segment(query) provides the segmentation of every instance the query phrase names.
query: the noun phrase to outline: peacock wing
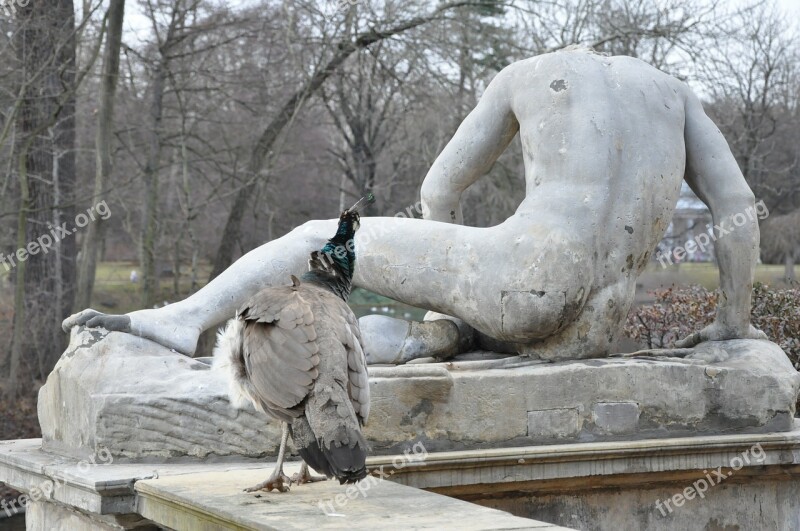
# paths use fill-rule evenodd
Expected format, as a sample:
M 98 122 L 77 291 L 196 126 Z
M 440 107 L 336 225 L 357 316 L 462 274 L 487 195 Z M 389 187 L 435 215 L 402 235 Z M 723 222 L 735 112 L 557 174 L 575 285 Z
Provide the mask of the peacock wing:
M 366 356 L 362 346 L 360 330 L 357 319 L 348 305 L 337 296 L 324 294 L 326 308 L 331 310 L 333 319 L 337 324 L 335 329 L 337 338 L 345 347 L 347 355 L 348 389 L 349 395 L 360 424 L 364 425 L 368 420 L 370 409 L 370 392 Z
M 264 404 L 266 411 L 283 420 L 289 420 L 302 414 L 302 407 L 298 407 L 308 394 L 318 376 L 319 350 L 312 306 L 299 290 L 289 287 L 276 287 L 262 290 L 240 309 L 239 316 L 245 323 L 243 345 L 245 367 L 257 398 Z
M 355 411 L 362 425 L 368 421 L 370 410 L 370 390 L 366 356 L 362 345 L 360 329 L 357 319 L 350 310 L 347 320 L 349 340 L 346 344 L 348 355 L 348 371 L 350 386 L 350 394 L 353 401 Z

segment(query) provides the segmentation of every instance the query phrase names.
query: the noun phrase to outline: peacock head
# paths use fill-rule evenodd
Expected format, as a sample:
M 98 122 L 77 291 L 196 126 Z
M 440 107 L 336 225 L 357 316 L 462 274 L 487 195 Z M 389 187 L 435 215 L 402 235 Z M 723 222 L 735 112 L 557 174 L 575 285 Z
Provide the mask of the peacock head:
M 309 264 L 310 271 L 324 271 L 335 276 L 343 275 L 349 283 L 352 278 L 355 268 L 356 259 L 354 237 L 360 226 L 360 211 L 375 200 L 374 194 L 370 193 L 363 197 L 350 208 L 341 213 L 336 234 L 330 239 L 321 250 L 313 252 Z

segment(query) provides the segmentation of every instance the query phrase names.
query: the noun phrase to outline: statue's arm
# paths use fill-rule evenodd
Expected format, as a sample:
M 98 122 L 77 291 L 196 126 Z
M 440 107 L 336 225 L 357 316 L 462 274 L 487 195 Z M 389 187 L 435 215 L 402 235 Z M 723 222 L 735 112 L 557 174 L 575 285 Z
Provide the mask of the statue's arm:
M 703 341 L 742 338 L 763 339 L 765 335 L 750 325 L 752 284 L 759 253 L 759 231 L 753 193 L 747 184 L 725 139 L 717 127 L 705 113 L 699 100 L 693 93 L 687 95 L 685 132 L 686 148 L 686 164 L 685 179 L 692 190 L 709 208 L 713 217 L 715 242 L 714 247 L 719 269 L 720 289 L 716 319 L 713 324 L 678 343 L 680 347 L 689 347 Z
M 421 188 L 421 198 L 424 218 L 432 220 L 453 223 L 463 223 L 460 202 L 462 192 L 489 170 L 517 133 L 519 126 L 511 108 L 510 74 L 505 70 L 498 74 L 488 87 L 476 107 L 461 124 L 451 140 L 437 158 L 426 176 Z

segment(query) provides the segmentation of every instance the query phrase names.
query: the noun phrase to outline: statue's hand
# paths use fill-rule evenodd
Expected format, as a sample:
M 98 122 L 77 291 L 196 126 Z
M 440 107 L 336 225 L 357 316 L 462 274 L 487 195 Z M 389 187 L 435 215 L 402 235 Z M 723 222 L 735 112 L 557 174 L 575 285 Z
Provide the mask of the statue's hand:
M 736 327 L 723 325 L 716 321 L 702 330 L 693 333 L 681 340 L 676 342 L 675 346 L 678 348 L 690 348 L 700 343 L 708 341 L 717 341 L 737 339 L 753 339 L 764 340 L 768 339 L 764 332 L 748 324 L 748 330 L 742 330 Z
M 89 328 L 96 328 L 101 327 L 111 331 L 130 332 L 131 328 L 131 319 L 126 315 L 107 315 L 92 309 L 88 309 L 72 315 L 62 322 L 62 328 L 67 334 L 74 326 L 85 326 Z

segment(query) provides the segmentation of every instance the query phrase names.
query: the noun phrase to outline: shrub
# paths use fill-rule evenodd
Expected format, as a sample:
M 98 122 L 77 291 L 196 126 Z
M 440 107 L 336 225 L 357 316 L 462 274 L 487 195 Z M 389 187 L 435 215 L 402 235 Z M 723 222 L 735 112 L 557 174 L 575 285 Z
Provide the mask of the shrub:
M 684 288 L 667 288 L 654 291 L 655 300 L 653 304 L 640 306 L 631 310 L 625 325 L 625 334 L 640 344 L 642 348 L 670 348 L 676 341 L 712 323 L 716 313 L 717 293 L 711 292 L 700 286 L 692 286 Z M 756 283 L 753 289 L 752 311 L 751 316 L 752 324 L 766 333 L 768 337 L 785 351 L 796 368 L 800 369 L 800 289 L 770 289 L 767 285 Z

